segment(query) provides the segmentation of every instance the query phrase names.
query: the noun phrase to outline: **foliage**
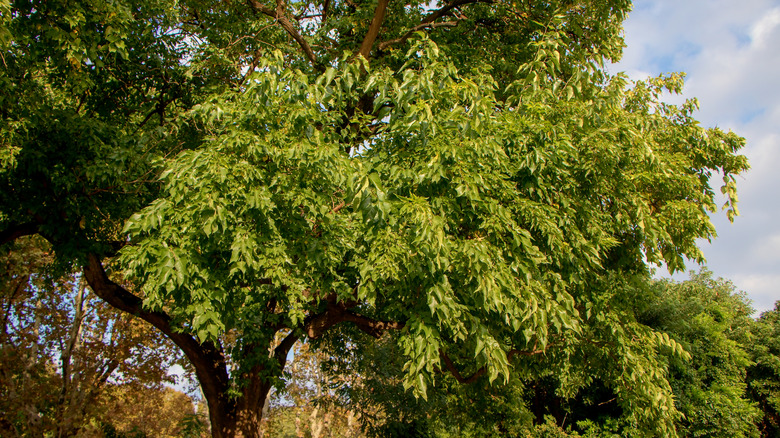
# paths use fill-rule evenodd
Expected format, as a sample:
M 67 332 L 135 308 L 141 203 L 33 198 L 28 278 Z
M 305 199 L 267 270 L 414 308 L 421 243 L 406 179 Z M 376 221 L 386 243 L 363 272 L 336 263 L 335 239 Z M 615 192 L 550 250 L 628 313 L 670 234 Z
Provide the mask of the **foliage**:
M 754 342 L 750 334 L 754 322 L 750 317 L 753 311 L 743 293 L 737 292 L 733 284 L 721 279 L 713 279 L 711 272 L 703 271 L 698 274 L 693 274 L 690 280 L 680 283 L 660 282 L 656 284 L 656 291 L 647 298 L 648 306 L 640 318 L 647 324 L 668 334 L 683 345 L 692 357 L 687 361 L 670 358 L 670 382 L 674 389 L 677 407 L 684 415 L 680 428 L 685 436 L 758 437 L 756 424 L 761 414 L 746 395 L 746 371 L 752 363 L 749 352 Z
M 370 436 L 437 436 L 488 437 L 492 436 L 575 437 L 644 436 L 647 431 L 637 427 L 636 406 L 621 400 L 623 390 L 611 370 L 624 364 L 617 342 L 604 343 L 608 350 L 598 345 L 574 350 L 583 353 L 557 359 L 553 349 L 535 366 L 527 364 L 504 386 L 491 386 L 485 376 L 467 385 L 459 385 L 451 378 L 443 378 L 429 392 L 428 401 L 418 400 L 398 390 L 398 382 L 403 374 L 403 361 L 391 338 L 378 342 L 361 344 L 324 363 L 335 374 L 360 376 L 342 381 L 339 391 L 348 406 L 358 410 Z M 713 278 L 711 272 L 704 270 L 683 282 L 648 279 L 645 283 L 625 284 L 609 305 L 615 310 L 620 306 L 626 318 L 633 313 L 633 332 L 670 339 L 665 348 L 639 350 L 637 345 L 623 354 L 641 356 L 632 362 L 655 372 L 661 371 L 681 415 L 675 418 L 675 429 L 680 436 L 745 437 L 774 437 L 778 375 L 773 365 L 778 361 L 775 344 L 776 311 L 765 313 L 758 321 L 751 318 L 752 309 L 743 292 L 738 292 L 730 281 Z M 400 435 L 392 431 L 405 430 Z
M 171 380 L 166 371 L 180 357 L 164 338 L 129 315 L 120 313 L 100 300 L 88 290 L 82 278 L 71 276 L 57 277 L 52 270 L 52 253 L 43 240 L 24 238 L 5 248 L 0 261 L 4 271 L 0 280 L 0 303 L 3 328 L 0 338 L 0 410 L 4 435 L 15 436 L 70 435 L 90 429 L 92 423 L 103 421 L 112 416 L 112 412 L 102 400 L 108 392 L 126 389 L 130 384 L 156 387 Z
M 702 128 L 694 118 L 695 100 L 672 106 L 661 101 L 664 93 L 681 91 L 682 75 L 675 74 L 633 83 L 604 71 L 604 62 L 620 58 L 622 21 L 631 6 L 627 0 L 520 2 L 484 0 L 421 1 L 215 2 L 210 0 L 26 1 L 2 2 L 0 96 L 0 244 L 30 233 L 44 236 L 64 265 L 81 268 L 93 291 L 105 301 L 154 325 L 188 355 L 208 399 L 213 436 L 256 435 L 268 391 L 280 384 L 289 351 L 298 339 L 316 340 L 348 324 L 376 338 L 392 329 L 404 360 L 401 386 L 424 400 L 441 381 L 437 371 L 446 370 L 459 382 L 485 377 L 489 383 L 549 377 L 549 363 L 563 370 L 555 389 L 566 396 L 593 383 L 593 372 L 615 396 L 627 426 L 645 435 L 673 435 L 677 414 L 657 351 L 667 349 L 686 355 L 675 341 L 636 322 L 628 300 L 654 263 L 680 271 L 685 258 L 703 260 L 696 240 L 715 237 L 708 213 L 716 211 L 713 174 L 721 174 L 729 219 L 737 214 L 735 177 L 748 168 L 739 151 L 745 141 L 732 133 Z M 344 330 L 342 345 L 350 345 L 355 331 Z
M 753 401 L 757 403 L 763 414 L 759 427 L 763 438 L 780 435 L 780 300 L 775 305 L 775 309 L 763 313 L 751 330 L 753 337 L 749 347 L 753 364 L 747 371 L 748 394 Z
M 486 374 L 471 376 L 468 385 L 460 385 L 457 378 L 440 376 L 425 402 L 402 392 L 397 383 L 402 376 L 403 358 L 392 340 L 374 344 L 361 344 L 349 354 L 339 353 L 341 359 L 328 363 L 337 373 L 361 375 L 360 382 L 345 382 L 341 390 L 352 409 L 359 409 L 369 432 L 382 437 L 389 424 L 405 425 L 445 436 L 517 436 L 542 426 L 548 418 L 569 429 L 584 431 L 599 436 L 610 430 L 621 436 L 652 436 L 662 430 L 673 434 L 678 416 L 672 401 L 672 388 L 667 380 L 665 355 L 670 354 L 684 361 L 690 357 L 676 340 L 636 321 L 637 301 L 647 290 L 646 284 L 636 279 L 631 281 L 612 278 L 609 284 L 600 285 L 609 299 L 591 310 L 591 317 L 585 322 L 582 336 L 557 341 L 565 344 L 549 348 L 544 355 L 527 355 L 514 359 L 515 371 L 508 384 L 494 387 Z M 439 373 L 449 371 L 443 365 Z
M 192 400 L 188 395 L 169 387 L 161 388 L 150 388 L 139 385 L 126 385 L 112 388 L 104 393 L 102 398 L 101 403 L 111 415 L 104 419 L 106 425 L 115 431 L 119 435 L 144 437 L 179 438 L 189 433 L 191 437 L 200 437 L 204 425 L 197 423 Z

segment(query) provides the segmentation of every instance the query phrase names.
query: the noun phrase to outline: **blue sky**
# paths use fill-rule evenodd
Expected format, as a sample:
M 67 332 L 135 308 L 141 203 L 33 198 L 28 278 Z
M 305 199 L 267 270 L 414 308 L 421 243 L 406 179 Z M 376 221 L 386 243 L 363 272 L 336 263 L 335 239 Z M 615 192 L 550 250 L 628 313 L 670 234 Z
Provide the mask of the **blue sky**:
M 730 225 L 723 212 L 712 217 L 720 236 L 711 243 L 704 241 L 701 246 L 715 275 L 731 280 L 753 300 L 754 307 L 759 311 L 769 310 L 780 297 L 780 0 L 641 0 L 635 2 L 634 9 L 625 24 L 626 49 L 620 63 L 609 68 L 609 72 L 625 71 L 633 80 L 679 70 L 687 73 L 683 96 L 670 97 L 670 102 L 681 102 L 684 98 L 697 97 L 701 108 L 697 116 L 704 126 L 732 130 L 747 139 L 747 145 L 743 152 L 750 160 L 751 170 L 738 180 L 740 216 Z M 689 269 L 698 269 L 694 263 Z

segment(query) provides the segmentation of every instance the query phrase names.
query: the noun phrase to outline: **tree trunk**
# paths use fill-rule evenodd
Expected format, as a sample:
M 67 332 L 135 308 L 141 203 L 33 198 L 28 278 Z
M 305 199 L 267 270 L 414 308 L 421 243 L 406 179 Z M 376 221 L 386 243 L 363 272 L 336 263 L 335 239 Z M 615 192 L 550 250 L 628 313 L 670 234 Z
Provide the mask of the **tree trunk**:
M 74 420 L 79 418 L 78 412 L 84 409 L 73 401 L 77 396 L 75 392 L 84 390 L 73 384 L 72 362 L 73 354 L 79 349 L 84 315 L 84 301 L 86 282 L 81 278 L 78 285 L 77 293 L 74 299 L 74 314 L 73 319 L 66 342 L 65 348 L 61 353 L 61 365 L 62 383 L 58 402 L 60 413 L 60 420 L 57 426 L 56 437 L 62 437 L 75 436 L 77 429 L 74 424 Z
M 274 377 L 267 368 L 256 366 L 241 379 L 248 383 L 241 390 L 242 394 L 238 397 L 229 397 L 232 386 L 225 354 L 220 343 L 206 342 L 202 343 L 193 335 L 180 327 L 176 327 L 170 315 L 162 311 L 153 311 L 144 307 L 142 299 L 111 280 L 103 268 L 100 257 L 91 253 L 83 269 L 84 277 L 95 294 L 113 307 L 136 316 L 155 326 L 180 348 L 193 366 L 208 406 L 213 438 L 259 438 L 261 434 L 261 421 L 263 412 Z M 326 311 L 308 316 L 302 331 L 314 339 L 334 325 L 347 321 L 355 323 L 359 329 L 378 337 L 384 330 L 402 328 L 403 323 L 374 320 L 349 312 L 344 303 L 338 303 L 334 295 Z M 265 344 L 259 343 L 248 346 L 247 354 L 268 354 L 269 358 L 277 362 L 271 366 L 277 375 L 281 375 L 287 362 L 287 355 L 300 336 L 301 330 L 291 330 L 280 340 L 274 335 L 284 328 L 273 326 L 273 334 Z
M 262 384 L 257 386 L 251 385 L 243 389 L 244 394 L 237 399 L 227 400 L 223 395 L 213 402 L 206 397 L 212 429 L 212 438 L 258 438 L 262 437 L 261 423 L 264 407 L 267 402 L 267 396 L 271 388 L 271 384 Z

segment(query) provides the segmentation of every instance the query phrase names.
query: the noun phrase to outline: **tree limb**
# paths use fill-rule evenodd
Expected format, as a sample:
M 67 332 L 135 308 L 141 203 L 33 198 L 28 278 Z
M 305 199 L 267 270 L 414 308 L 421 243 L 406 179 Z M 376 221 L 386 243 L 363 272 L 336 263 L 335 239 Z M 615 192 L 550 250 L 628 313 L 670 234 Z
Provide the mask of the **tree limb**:
M 323 27 L 328 17 L 330 2 L 330 0 L 324 0 L 322 8 L 321 24 Z
M 362 331 L 376 338 L 381 337 L 385 331 L 401 329 L 406 325 L 402 322 L 377 320 L 360 315 L 348 310 L 348 307 L 354 307 L 358 302 L 336 302 L 335 297 L 331 297 L 327 309 L 322 313 L 310 317 L 304 326 L 304 330 L 310 338 L 315 339 L 321 336 L 329 329 L 334 326 L 343 322 L 352 322 Z
M 286 364 L 289 351 L 295 343 L 300 338 L 293 329 L 282 341 L 274 350 L 274 357 L 278 362 L 282 371 Z
M 359 53 L 361 55 L 366 59 L 369 59 L 370 52 L 378 35 L 386 14 L 387 7 L 389 3 L 389 0 L 379 0 L 371 23 L 367 33 L 362 42 Z
M 296 29 L 284 10 L 284 4 L 282 0 L 276 0 L 276 9 L 272 9 L 264 5 L 258 0 L 248 0 L 250 7 L 255 11 L 275 19 L 290 36 L 297 42 L 312 65 L 317 66 L 316 57 L 311 47 L 308 43 Z
M 404 41 L 410 37 L 414 32 L 427 28 L 434 29 L 438 27 L 456 27 L 459 23 L 459 21 L 447 21 L 449 22 L 433 23 L 422 23 L 417 25 L 412 28 L 405 34 L 401 37 L 391 40 L 380 43 L 379 50 L 383 50 L 392 45 L 400 43 Z
M 179 331 L 173 326 L 171 317 L 164 312 L 144 309 L 142 300 L 108 278 L 100 259 L 96 254 L 90 253 L 83 269 L 84 276 L 94 293 L 113 307 L 141 318 L 154 326 L 162 332 L 178 346 L 188 358 L 195 368 L 198 379 L 209 404 L 216 403 L 226 407 L 232 403 L 227 394 L 229 387 L 229 378 L 223 352 L 219 346 L 209 342 L 201 344 L 192 335 Z M 209 410 L 213 412 L 211 405 Z
M 347 311 L 344 316 L 344 321 L 353 323 L 362 331 L 376 338 L 380 338 L 387 330 L 401 330 L 406 325 L 402 322 L 376 320 Z
M 12 224 L 0 232 L 0 245 L 13 241 L 20 237 L 35 234 L 39 232 L 39 224 L 34 222 L 27 222 L 29 223 L 17 224 Z
M 440 350 L 440 357 L 444 363 L 447 369 L 455 378 L 459 383 L 466 384 L 471 383 L 486 373 L 487 368 L 483 366 L 472 375 L 470 377 L 464 378 L 461 374 L 457 369 L 452 361 L 443 350 Z
M 440 356 L 446 368 L 459 383 L 467 384 L 475 381 L 487 372 L 487 367 L 485 366 L 478 369 L 475 373 L 468 377 L 464 377 L 457 369 L 454 363 L 444 351 L 440 349 Z M 518 350 L 510 350 L 507 354 L 507 359 L 510 360 L 517 355 L 530 356 L 538 354 L 543 354 L 545 350 L 536 349 L 536 345 L 533 350 L 528 351 Z
M 487 3 L 492 4 L 495 0 L 455 0 L 430 13 L 417 25 L 410 29 L 400 37 L 395 39 L 383 42 L 379 44 L 379 50 L 383 50 L 392 45 L 404 42 L 416 32 L 427 27 L 435 28 L 445 25 L 444 23 L 438 24 L 434 24 L 434 21 L 448 14 L 454 9 L 467 4 L 478 3 Z M 450 23 L 458 23 L 456 22 L 447 22 Z

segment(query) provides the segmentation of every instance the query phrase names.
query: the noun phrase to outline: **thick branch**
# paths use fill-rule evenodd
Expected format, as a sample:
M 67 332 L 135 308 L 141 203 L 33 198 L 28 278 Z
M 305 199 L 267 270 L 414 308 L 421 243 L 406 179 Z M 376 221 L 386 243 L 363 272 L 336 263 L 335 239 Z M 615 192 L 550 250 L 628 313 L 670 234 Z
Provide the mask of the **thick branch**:
M 98 256 L 94 254 L 88 254 L 88 262 L 83 269 L 85 278 L 95 294 L 112 306 L 122 311 L 135 315 L 148 322 L 164 333 L 170 339 L 183 351 L 195 368 L 197 376 L 208 402 L 212 414 L 217 410 L 222 409 L 226 411 L 231 402 L 228 398 L 229 379 L 223 353 L 220 348 L 212 343 L 199 343 L 193 336 L 175 330 L 169 315 L 160 311 L 150 311 L 143 308 L 141 299 L 109 279 Z M 213 403 L 222 406 L 212 406 Z
M 351 322 L 355 324 L 360 330 L 376 338 L 380 338 L 387 330 L 401 330 L 406 325 L 402 322 L 376 320 L 347 311 L 344 316 L 344 321 Z
M 274 357 L 278 362 L 282 371 L 285 366 L 287 361 L 288 353 L 295 343 L 299 338 L 299 337 L 293 329 L 282 341 L 274 350 Z
M 17 238 L 38 233 L 39 229 L 39 224 L 32 222 L 21 224 L 12 224 L 0 232 L 0 245 L 16 240 Z
M 475 373 L 468 377 L 463 377 L 461 373 L 457 369 L 454 363 L 444 351 L 440 349 L 440 356 L 446 368 L 459 383 L 467 384 L 475 381 L 487 372 L 487 367 L 485 366 L 478 369 Z M 510 360 L 517 355 L 530 356 L 543 353 L 546 351 L 535 348 L 529 351 L 517 350 L 510 350 L 507 354 L 507 359 Z
M 282 0 L 277 0 L 276 5 L 276 9 L 272 9 L 264 5 L 258 0 L 248 0 L 249 5 L 257 12 L 258 12 L 275 19 L 290 36 L 297 42 L 312 65 L 317 66 L 316 57 L 311 47 L 308 43 L 297 30 L 284 11 L 284 4 Z
M 456 380 L 460 383 L 466 384 L 471 383 L 486 373 L 487 369 L 486 367 L 483 367 L 478 370 L 472 375 L 470 377 L 464 378 L 461 374 L 457 369 L 451 359 L 446 354 L 443 350 L 440 350 L 440 357 L 444 363 L 448 371 L 454 376 Z
M 324 26 L 326 21 L 328 17 L 330 2 L 330 0 L 324 0 L 322 8 L 322 12 L 321 19 L 322 26 Z
M 315 315 L 306 322 L 304 326 L 304 330 L 310 338 L 315 339 L 321 336 L 329 329 L 334 326 L 343 322 L 352 322 L 362 331 L 374 337 L 379 338 L 388 330 L 396 330 L 401 329 L 406 325 L 402 322 L 376 320 L 360 315 L 348 310 L 348 306 L 351 307 L 357 304 L 355 301 L 350 303 L 330 301 L 328 306 L 325 312 Z
M 450 26 L 454 23 L 457 24 L 457 22 L 440 23 L 434 25 L 434 21 L 448 14 L 454 9 L 467 4 L 478 3 L 493 3 L 493 0 L 454 0 L 441 8 L 428 14 L 419 24 L 411 28 L 399 38 L 380 43 L 379 50 L 383 50 L 392 45 L 404 42 L 409 38 L 417 31 L 421 30 L 427 27 L 433 28 L 443 26 Z
M 389 3 L 389 0 L 379 0 L 373 18 L 366 35 L 361 45 L 359 53 L 361 55 L 366 59 L 369 59 L 370 52 L 378 35 L 386 14 L 387 7 Z

